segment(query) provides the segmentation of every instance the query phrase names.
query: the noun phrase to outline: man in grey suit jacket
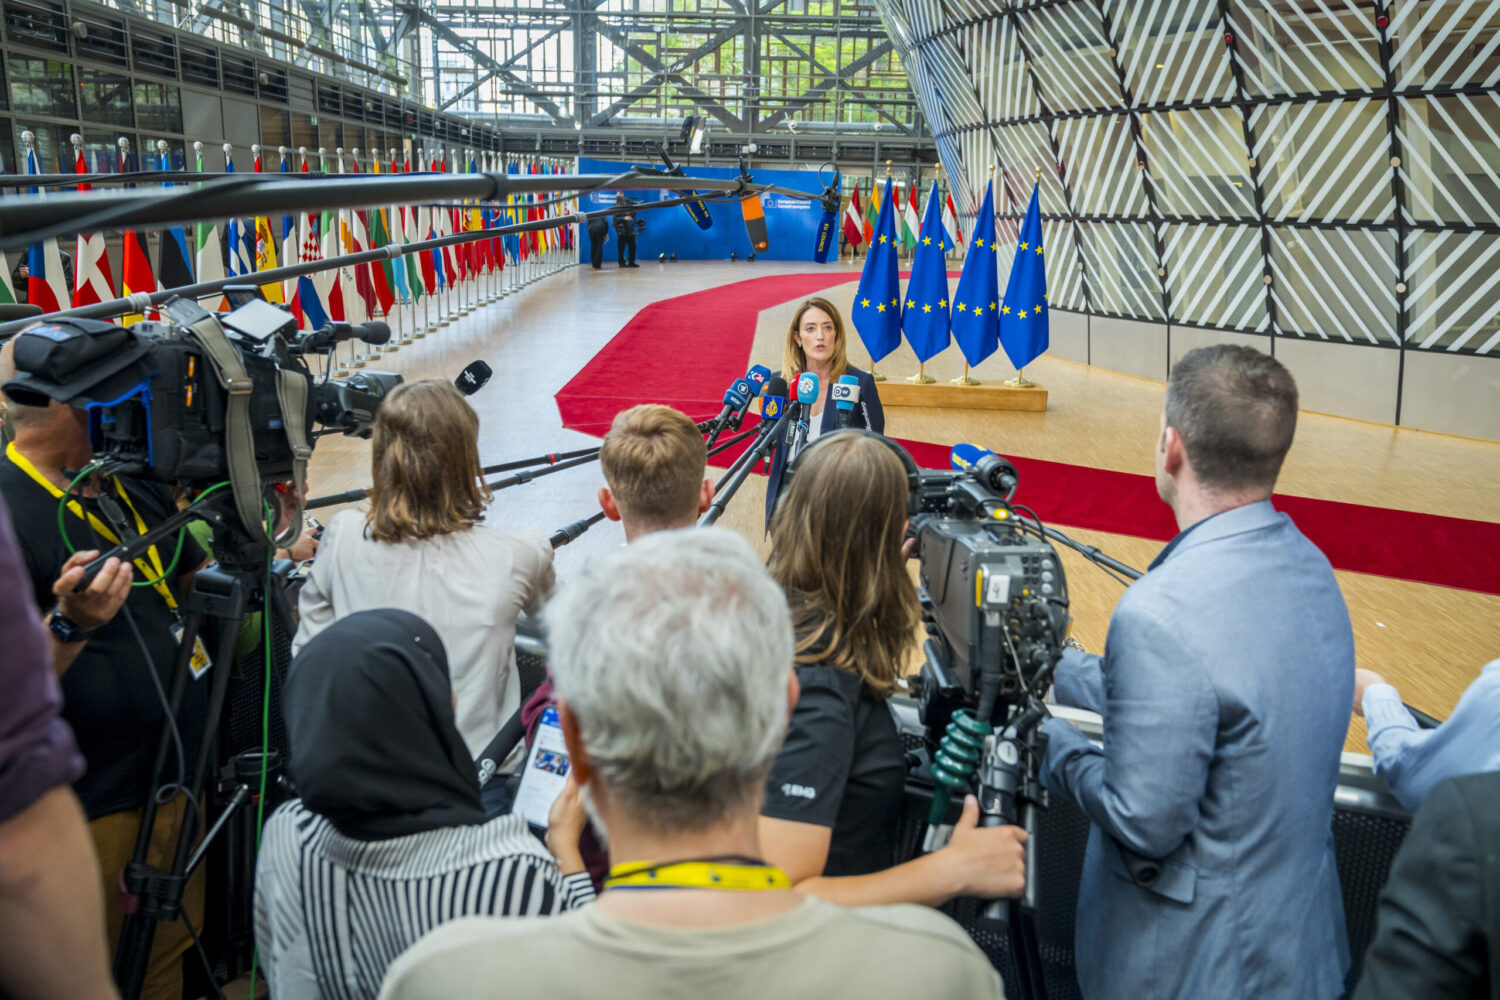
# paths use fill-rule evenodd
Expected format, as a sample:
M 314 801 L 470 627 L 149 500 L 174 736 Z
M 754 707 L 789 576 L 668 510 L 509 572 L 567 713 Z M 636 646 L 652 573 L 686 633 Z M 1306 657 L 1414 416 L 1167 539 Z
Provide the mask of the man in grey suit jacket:
M 1088 1000 L 1335 998 L 1343 994 L 1349 957 L 1331 830 L 1333 801 L 1354 679 L 1353 637 L 1347 609 L 1328 561 L 1269 500 L 1295 428 L 1298 392 L 1290 374 L 1273 358 L 1248 348 L 1223 345 L 1193 350 L 1176 364 L 1169 380 L 1155 465 L 1159 494 L 1175 513 L 1180 532 L 1118 603 L 1102 658 L 1069 650 L 1058 666 L 1056 700 L 1099 712 L 1104 724 L 1102 750 L 1061 719 L 1047 720 L 1044 785 L 1076 802 L 1092 822 L 1076 921 L 1076 964 Z

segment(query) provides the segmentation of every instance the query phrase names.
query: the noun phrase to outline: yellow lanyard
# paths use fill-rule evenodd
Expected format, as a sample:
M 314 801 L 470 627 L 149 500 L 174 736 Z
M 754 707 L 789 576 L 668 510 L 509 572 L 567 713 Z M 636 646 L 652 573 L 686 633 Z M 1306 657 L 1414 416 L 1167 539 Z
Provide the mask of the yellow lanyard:
M 788 877 L 781 869 L 761 863 L 724 862 L 709 860 L 690 860 L 656 865 L 648 863 L 632 863 L 613 866 L 604 884 L 604 889 L 677 889 L 686 888 L 732 890 L 764 890 L 789 889 L 791 885 Z
M 152 546 L 148 550 L 145 557 L 134 560 L 135 567 L 149 580 L 154 580 L 153 587 L 161 596 L 171 610 L 176 611 L 178 605 L 164 578 L 166 572 L 156 547 Z M 10 442 L 6 448 L 6 457 L 58 500 L 64 496 L 63 491 L 40 473 L 31 462 L 16 449 L 15 442 Z M 89 525 L 94 531 L 118 545 L 120 540 L 115 533 L 91 512 L 86 512 L 76 500 L 68 500 L 67 505 L 74 515 Z M 146 524 L 117 479 L 113 485 L 133 516 L 138 533 L 144 534 L 147 530 Z

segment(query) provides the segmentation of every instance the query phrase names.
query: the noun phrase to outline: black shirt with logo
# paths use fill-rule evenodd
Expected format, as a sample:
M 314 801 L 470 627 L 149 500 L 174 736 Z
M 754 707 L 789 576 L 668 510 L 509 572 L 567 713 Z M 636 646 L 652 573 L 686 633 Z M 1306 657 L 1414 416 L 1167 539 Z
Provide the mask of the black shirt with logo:
M 887 701 L 873 698 L 855 672 L 826 666 L 805 666 L 796 669 L 800 692 L 783 746 L 768 776 L 762 815 L 832 828 L 831 841 L 823 876 L 867 875 L 893 866 L 907 769 L 903 746 Z
M 149 672 L 154 667 L 163 690 L 170 693 L 178 646 L 173 630 L 178 618 L 154 586 L 133 586 L 122 611 L 92 636 L 60 679 L 63 696 L 62 718 L 70 724 L 88 769 L 73 787 L 90 819 L 142 806 L 149 791 L 150 773 L 165 713 Z M 51 589 L 69 555 L 58 529 L 58 499 L 7 458 L 0 456 L 0 493 L 8 505 L 38 608 L 46 615 L 57 603 Z M 186 757 L 184 768 L 189 778 L 206 714 L 209 675 L 189 682 L 177 715 Z M 149 528 L 168 518 L 175 509 L 164 486 L 122 479 L 128 498 Z M 70 510 L 62 518 L 74 548 L 107 551 L 115 543 L 102 537 Z M 206 556 L 189 534 L 171 580 L 201 565 Z M 126 622 L 125 609 L 129 610 L 150 654 L 149 662 Z M 170 563 L 176 539 L 156 547 L 164 567 Z M 177 779 L 176 753 L 168 753 L 165 781 Z M 136 583 L 146 579 L 137 570 Z

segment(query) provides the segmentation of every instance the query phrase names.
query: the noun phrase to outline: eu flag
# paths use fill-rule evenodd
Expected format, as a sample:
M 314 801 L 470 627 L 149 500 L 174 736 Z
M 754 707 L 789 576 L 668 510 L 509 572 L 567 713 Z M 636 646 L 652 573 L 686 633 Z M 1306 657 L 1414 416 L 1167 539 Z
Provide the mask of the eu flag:
M 976 366 L 995 351 L 998 346 L 1000 308 L 995 240 L 995 225 L 991 181 L 987 188 L 973 231 L 973 236 L 955 293 L 951 323 L 953 335 L 970 367 Z
M 919 361 L 924 363 L 947 347 L 950 340 L 949 315 L 945 258 L 947 238 L 941 217 L 941 207 L 934 183 L 920 227 L 902 317 L 902 328 Z
M 901 337 L 899 273 L 897 254 L 899 245 L 894 226 L 897 213 L 893 209 L 893 185 L 887 184 L 882 206 L 866 258 L 856 294 L 852 315 L 853 322 L 873 361 L 877 362 L 899 346 Z
M 1014 367 L 1019 370 L 1046 351 L 1049 345 L 1047 293 L 1043 251 L 1043 235 L 1039 211 L 1038 188 L 1034 186 L 1028 209 L 1021 228 L 1018 244 L 1001 311 L 999 333 L 1000 342 Z

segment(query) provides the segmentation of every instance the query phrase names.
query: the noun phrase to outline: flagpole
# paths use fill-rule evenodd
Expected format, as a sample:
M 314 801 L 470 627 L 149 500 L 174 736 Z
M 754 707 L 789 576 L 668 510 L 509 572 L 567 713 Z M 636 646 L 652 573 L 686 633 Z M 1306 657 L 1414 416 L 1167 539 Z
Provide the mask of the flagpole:
M 963 373 L 960 377 L 952 379 L 950 383 L 961 386 L 976 386 L 980 384 L 980 380 L 970 377 L 969 373 L 970 369 L 968 362 L 965 360 Z M 992 163 L 989 167 L 989 182 L 992 186 L 996 166 Z M 993 234 L 991 234 L 991 239 L 993 239 Z
M 1005 385 L 1010 387 L 1021 388 L 1033 387 L 1035 383 L 1025 377 L 1023 368 L 1018 368 L 1016 377 L 1005 381 Z M 1039 166 L 1036 171 L 1035 183 L 1039 185 L 1042 170 Z
M 886 381 L 886 376 L 877 372 L 875 368 L 875 362 L 872 357 L 871 366 L 871 377 L 874 382 L 882 382 Z M 886 175 L 887 191 L 889 191 L 892 180 L 892 176 L 893 160 L 889 159 L 886 162 Z M 893 196 L 892 201 L 892 212 L 897 211 Z M 899 265 L 898 267 L 897 286 L 899 291 Z

